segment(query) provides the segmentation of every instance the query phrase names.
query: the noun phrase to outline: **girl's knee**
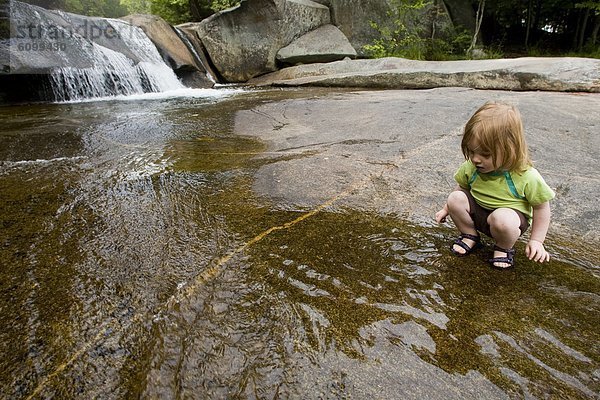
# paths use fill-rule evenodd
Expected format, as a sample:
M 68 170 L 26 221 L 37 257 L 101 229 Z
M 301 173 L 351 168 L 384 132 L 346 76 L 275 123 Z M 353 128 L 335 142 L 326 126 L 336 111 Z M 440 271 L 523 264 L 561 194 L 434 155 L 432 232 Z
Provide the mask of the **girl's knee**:
M 506 208 L 500 208 L 493 211 L 488 217 L 487 221 L 491 228 L 496 230 L 509 231 L 519 230 L 521 223 L 520 219 L 518 215 L 514 210 Z
M 468 208 L 468 198 L 465 192 L 457 190 L 450 193 L 448 197 L 447 202 L 449 209 Z

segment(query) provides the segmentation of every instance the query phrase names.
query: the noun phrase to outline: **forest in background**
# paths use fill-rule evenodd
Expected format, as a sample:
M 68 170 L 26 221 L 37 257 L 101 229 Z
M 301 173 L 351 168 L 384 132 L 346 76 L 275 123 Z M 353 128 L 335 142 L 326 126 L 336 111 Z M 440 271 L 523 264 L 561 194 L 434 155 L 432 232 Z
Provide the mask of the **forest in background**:
M 371 24 L 382 36 L 365 48 L 372 57 L 397 56 L 418 59 L 446 59 L 471 58 L 476 48 L 487 58 L 523 56 L 537 56 L 568 55 L 600 58 L 598 35 L 600 28 L 600 0 L 498 0 L 494 1 L 476 0 L 461 0 L 461 4 L 471 4 L 473 26 L 459 26 L 436 30 L 436 17 L 441 14 L 436 10 L 454 1 L 447 0 L 391 0 L 395 7 L 390 13 L 390 23 L 383 25 Z M 142 13 L 159 15 L 172 24 L 199 21 L 216 12 L 239 4 L 239 0 L 26 0 L 25 2 L 51 9 L 59 9 L 77 14 L 115 18 L 134 13 Z M 428 9 L 425 22 L 421 11 Z M 430 24 L 429 29 L 423 29 L 425 25 Z
M 239 0 L 21 0 L 26 3 L 36 5 L 48 9 L 55 9 L 83 15 L 113 18 L 118 18 L 130 14 L 151 14 L 158 15 L 174 25 L 186 22 L 195 22 L 200 21 L 216 12 L 239 4 Z

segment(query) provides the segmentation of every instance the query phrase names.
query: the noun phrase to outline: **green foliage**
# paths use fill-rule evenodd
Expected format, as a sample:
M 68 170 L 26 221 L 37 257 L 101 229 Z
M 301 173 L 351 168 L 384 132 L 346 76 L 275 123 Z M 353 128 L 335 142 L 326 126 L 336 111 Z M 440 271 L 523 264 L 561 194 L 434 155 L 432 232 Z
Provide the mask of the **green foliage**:
M 211 13 L 235 6 L 239 4 L 239 0 L 120 0 L 123 2 L 132 2 L 138 4 L 145 1 L 149 3 L 149 7 L 146 12 L 158 15 L 170 23 L 174 25 L 195 20 L 199 18 L 204 17 Z M 192 15 L 192 9 L 198 10 L 202 13 L 208 12 L 201 16 L 196 14 Z
M 395 28 L 383 27 L 379 27 L 376 23 L 371 22 L 372 27 L 379 31 L 381 37 L 377 39 L 370 45 L 365 45 L 364 49 L 370 56 L 375 58 L 388 57 L 402 57 L 416 59 L 422 59 L 424 51 L 423 40 L 414 33 L 409 31 L 404 24 L 398 20 L 394 20 Z
M 425 41 L 427 48 L 425 55 L 425 59 L 430 60 L 447 60 L 464 59 L 466 56 L 466 52 L 470 45 L 471 44 L 472 36 L 468 30 L 461 26 L 455 28 L 449 27 L 440 32 L 437 37 L 422 39 Z
M 579 57 L 600 59 L 600 46 L 596 45 L 595 46 L 587 44 L 581 51 L 561 52 L 552 52 L 547 49 L 538 47 L 532 47 L 528 49 L 527 56 L 534 57 L 554 57 L 558 56 L 569 57 Z
M 211 13 L 235 6 L 239 4 L 239 0 L 120 0 L 121 4 L 126 7 L 130 14 L 137 13 L 150 14 L 150 13 L 158 15 L 170 22 L 178 23 L 190 21 L 190 10 L 193 2 L 196 9 L 208 10 L 207 16 Z
M 388 16 L 391 23 L 387 25 L 370 22 L 372 28 L 379 32 L 380 36 L 370 44 L 363 47 L 366 53 L 372 58 L 391 57 L 399 57 L 422 60 L 445 60 L 465 58 L 465 51 L 469 47 L 472 36 L 467 29 L 460 27 L 454 28 L 450 25 L 442 23 L 443 13 L 437 5 L 423 0 L 393 0 L 394 7 Z M 427 33 L 424 28 L 427 24 L 431 28 Z
M 240 1 L 241 0 L 213 0 L 211 1 L 210 2 L 210 8 L 215 12 L 216 12 L 233 7 L 239 5 Z
M 596 0 L 594 1 L 586 1 L 578 3 L 574 6 L 577 8 L 587 8 L 595 11 L 597 13 L 595 14 L 600 14 L 600 1 Z
M 590 45 L 589 47 L 584 47 L 584 49 L 576 54 L 567 54 L 566 56 L 591 58 L 600 59 L 600 47 L 598 46 L 591 47 Z
M 120 0 L 121 5 L 127 9 L 128 14 L 150 14 L 150 0 Z
M 161 17 L 171 24 L 175 25 L 190 21 L 191 17 L 188 0 L 150 0 L 150 12 Z
M 488 59 L 499 59 L 504 57 L 504 53 L 502 50 L 499 46 L 489 46 L 485 48 L 485 51 Z
M 600 17 L 600 1 L 596 0 L 579 1 L 575 0 L 538 0 L 527 2 L 520 0 L 498 0 L 493 2 L 487 2 L 482 30 L 484 38 L 489 42 L 497 43 L 502 42 L 514 55 L 523 55 L 529 51 L 529 47 L 539 47 L 542 52 L 560 54 L 566 51 L 583 48 L 588 40 L 594 41 L 593 28 Z
M 364 49 L 369 56 L 377 58 L 390 56 L 397 57 L 402 57 L 414 59 L 423 59 L 426 48 L 424 41 L 420 36 L 419 28 L 416 19 L 417 12 L 423 9 L 428 3 L 424 0 L 392 0 L 393 8 L 388 14 L 389 24 L 378 24 L 374 21 L 370 21 L 370 26 L 379 32 L 380 38 L 376 39 L 372 44 L 364 46 Z
M 64 11 L 82 15 L 112 18 L 117 18 L 127 14 L 127 8 L 121 5 L 120 0 L 53 0 L 49 1 L 45 0 L 30 0 L 24 2 L 36 5 L 49 9 L 59 9 Z
M 535 55 L 557 56 L 571 50 L 577 50 L 577 53 L 568 53 L 574 56 L 598 58 L 600 51 L 598 39 L 600 20 L 600 0 L 498 0 L 493 2 L 487 2 L 484 11 L 479 39 L 485 44 L 477 47 L 477 58 L 500 58 L 507 52 L 512 56 Z M 363 48 L 366 54 L 372 57 L 380 57 L 393 56 L 417 59 L 442 60 L 471 58 L 466 54 L 474 33 L 461 27 L 453 28 L 442 21 L 437 25 L 436 19 L 440 18 L 435 9 L 440 0 L 421 1 L 409 0 L 389 0 L 394 6 L 386 21 L 371 22 L 371 26 L 380 34 L 378 38 Z M 470 4 L 474 12 L 479 4 L 479 0 L 471 0 Z
M 196 8 L 205 10 L 206 14 L 201 17 L 206 17 L 212 13 L 239 5 L 240 0 L 24 0 L 24 2 L 50 9 L 59 9 L 64 11 L 82 15 L 116 18 L 129 14 L 156 14 L 172 24 L 177 24 L 194 20 L 191 14 L 192 3 Z

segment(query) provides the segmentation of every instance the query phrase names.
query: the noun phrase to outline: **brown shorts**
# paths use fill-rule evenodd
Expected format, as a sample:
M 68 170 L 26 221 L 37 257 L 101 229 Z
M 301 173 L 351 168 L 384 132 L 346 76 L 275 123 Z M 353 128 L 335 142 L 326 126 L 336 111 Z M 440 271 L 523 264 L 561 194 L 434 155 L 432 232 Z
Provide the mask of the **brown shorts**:
M 469 214 L 474 222 L 476 229 L 490 237 L 492 237 L 489 224 L 487 220 L 489 216 L 494 210 L 489 210 L 484 208 L 478 204 L 470 193 L 466 190 L 461 189 L 467 196 L 469 202 L 470 212 Z M 521 236 L 529 227 L 528 218 L 520 211 L 512 209 L 518 214 L 521 223 L 519 227 L 521 232 Z

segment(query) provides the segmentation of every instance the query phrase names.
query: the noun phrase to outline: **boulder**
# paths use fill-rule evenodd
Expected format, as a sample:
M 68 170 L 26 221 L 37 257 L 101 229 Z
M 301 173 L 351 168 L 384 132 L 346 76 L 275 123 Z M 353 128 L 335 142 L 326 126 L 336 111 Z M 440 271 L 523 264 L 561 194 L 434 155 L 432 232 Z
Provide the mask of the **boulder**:
M 295 39 L 320 26 L 330 23 L 330 13 L 327 7 L 309 0 L 243 0 L 239 6 L 216 14 L 200 22 L 197 31 L 208 53 L 210 59 L 221 76 L 228 82 L 244 82 L 253 77 L 277 70 L 276 53 Z
M 348 87 L 399 89 L 420 89 L 458 86 L 479 89 L 565 91 L 600 92 L 600 60 L 596 59 L 564 57 L 560 58 L 539 58 L 527 57 L 514 59 L 447 61 L 421 61 L 398 58 L 388 58 L 364 60 L 346 60 L 323 64 L 302 65 L 286 68 L 251 80 L 247 82 L 254 85 Z
M 135 26 L 140 27 L 155 45 L 163 58 L 172 68 L 185 85 L 193 87 L 208 88 L 214 86 L 214 82 L 207 77 L 207 72 L 201 61 L 196 58 L 186 43 L 187 39 L 182 39 L 174 28 L 163 19 L 155 15 L 136 14 L 123 17 L 121 19 Z
M 377 30 L 373 28 L 372 23 L 382 26 L 390 19 L 388 15 L 391 11 L 391 6 L 389 0 L 313 0 L 328 7 L 331 11 L 331 17 L 332 23 L 340 29 L 348 39 L 358 54 L 362 56 L 366 55 L 363 47 L 381 36 Z
M 287 46 L 279 50 L 276 57 L 278 61 L 284 64 L 313 63 L 330 62 L 340 60 L 347 57 L 354 58 L 358 55 L 346 37 L 338 28 L 332 25 L 324 25 L 302 36 L 295 40 Z

